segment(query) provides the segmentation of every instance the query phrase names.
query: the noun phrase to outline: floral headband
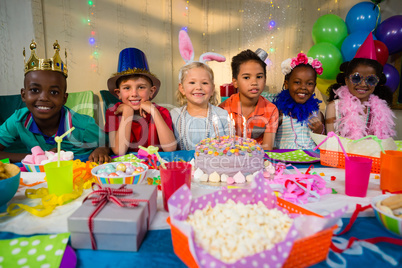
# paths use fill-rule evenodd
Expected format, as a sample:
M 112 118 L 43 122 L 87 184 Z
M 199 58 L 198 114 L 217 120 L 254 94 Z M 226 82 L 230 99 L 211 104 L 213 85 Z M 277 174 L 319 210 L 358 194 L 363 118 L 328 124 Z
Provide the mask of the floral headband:
M 318 60 L 311 57 L 307 57 L 307 55 L 303 53 L 299 53 L 296 57 L 287 59 L 281 63 L 281 70 L 284 75 L 286 75 L 290 73 L 296 66 L 300 64 L 311 65 L 318 75 L 321 75 L 323 72 L 322 63 Z

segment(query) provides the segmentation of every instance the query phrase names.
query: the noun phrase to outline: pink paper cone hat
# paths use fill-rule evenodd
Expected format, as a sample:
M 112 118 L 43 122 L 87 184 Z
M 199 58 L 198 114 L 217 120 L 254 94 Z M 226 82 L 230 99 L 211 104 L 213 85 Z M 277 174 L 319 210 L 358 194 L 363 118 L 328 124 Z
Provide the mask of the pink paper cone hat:
M 370 32 L 366 39 L 357 51 L 355 56 L 353 57 L 356 58 L 364 58 L 368 59 L 377 60 L 375 46 L 372 33 Z

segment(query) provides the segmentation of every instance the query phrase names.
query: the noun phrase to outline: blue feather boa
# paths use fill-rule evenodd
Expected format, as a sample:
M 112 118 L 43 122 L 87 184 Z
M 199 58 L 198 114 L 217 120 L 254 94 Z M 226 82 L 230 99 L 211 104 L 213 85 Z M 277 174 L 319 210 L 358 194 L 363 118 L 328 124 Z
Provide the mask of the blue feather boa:
M 297 122 L 301 122 L 303 124 L 308 118 L 312 112 L 319 110 L 319 105 L 322 101 L 317 99 L 315 96 L 315 93 L 303 104 L 296 103 L 290 95 L 289 90 L 283 90 L 274 98 L 273 102 L 277 107 L 280 112 L 281 110 L 283 114 L 291 116 L 297 119 Z

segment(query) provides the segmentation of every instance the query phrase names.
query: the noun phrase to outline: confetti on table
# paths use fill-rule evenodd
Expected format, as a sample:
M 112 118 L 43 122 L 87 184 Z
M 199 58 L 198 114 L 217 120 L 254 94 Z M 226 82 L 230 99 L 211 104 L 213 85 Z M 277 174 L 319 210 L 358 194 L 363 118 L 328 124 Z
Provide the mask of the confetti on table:
M 321 172 L 323 173 L 320 173 L 320 176 L 325 176 L 325 173 Z
M 332 187 L 332 194 L 337 194 L 338 192 L 334 189 Z
M 335 176 L 331 176 L 331 181 L 335 181 L 336 179 L 336 177 Z

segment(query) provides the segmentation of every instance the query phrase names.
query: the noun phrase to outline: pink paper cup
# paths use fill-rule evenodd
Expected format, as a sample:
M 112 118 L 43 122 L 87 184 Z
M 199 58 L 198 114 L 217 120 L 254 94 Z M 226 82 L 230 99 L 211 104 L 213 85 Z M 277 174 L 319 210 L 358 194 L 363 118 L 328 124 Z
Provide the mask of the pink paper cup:
M 162 188 L 163 204 L 166 211 L 169 211 L 168 208 L 167 202 L 171 195 L 184 184 L 187 184 L 188 187 L 191 188 L 191 168 L 192 168 L 191 164 L 183 162 L 171 162 L 165 163 L 166 169 L 160 167 L 161 186 Z
M 359 197 L 365 197 L 367 193 L 371 168 L 372 164 L 372 159 L 361 157 L 351 157 L 345 159 L 345 191 L 346 195 L 350 196 Z

